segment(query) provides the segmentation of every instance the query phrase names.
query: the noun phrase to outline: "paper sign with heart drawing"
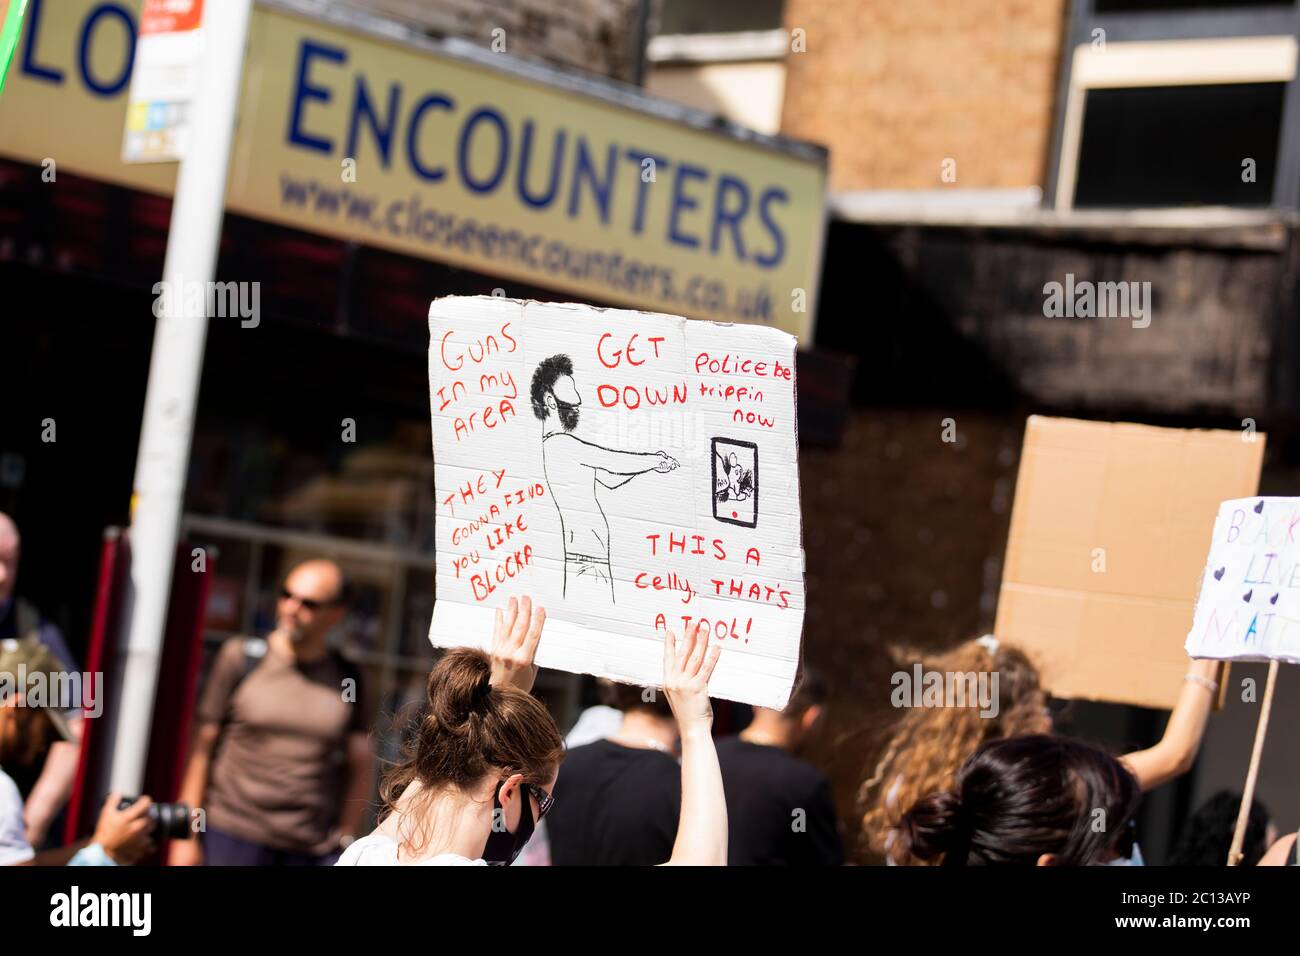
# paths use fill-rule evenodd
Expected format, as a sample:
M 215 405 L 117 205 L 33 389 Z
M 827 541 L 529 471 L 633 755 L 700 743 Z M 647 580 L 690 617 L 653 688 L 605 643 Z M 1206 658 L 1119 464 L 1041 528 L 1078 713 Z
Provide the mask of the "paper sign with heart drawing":
M 1257 497 L 1225 501 L 1220 505 L 1193 622 L 1185 645 L 1192 657 L 1232 660 L 1278 660 L 1300 664 L 1300 498 Z

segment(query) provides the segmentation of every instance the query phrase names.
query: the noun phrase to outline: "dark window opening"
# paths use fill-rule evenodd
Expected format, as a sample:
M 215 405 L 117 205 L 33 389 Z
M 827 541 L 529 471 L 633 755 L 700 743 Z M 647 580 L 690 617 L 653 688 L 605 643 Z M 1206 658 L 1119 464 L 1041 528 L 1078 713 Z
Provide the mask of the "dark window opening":
M 1272 202 L 1285 83 L 1261 83 L 1091 90 L 1087 95 L 1074 200 L 1075 207 L 1158 207 L 1198 205 L 1269 206 Z M 1253 182 L 1247 180 L 1246 159 L 1253 159 Z
M 721 33 L 777 29 L 782 26 L 784 0 L 718 0 L 708 3 L 700 3 L 696 0 L 664 0 L 659 13 L 658 34 Z

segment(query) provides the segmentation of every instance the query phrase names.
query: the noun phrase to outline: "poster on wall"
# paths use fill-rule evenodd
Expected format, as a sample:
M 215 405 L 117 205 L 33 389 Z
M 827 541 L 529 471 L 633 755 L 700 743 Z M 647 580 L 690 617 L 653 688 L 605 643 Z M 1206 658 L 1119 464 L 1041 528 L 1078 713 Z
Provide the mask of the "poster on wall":
M 695 321 L 669 315 L 489 297 L 448 297 L 431 304 L 429 369 L 437 509 L 436 602 L 429 636 L 434 646 L 489 646 L 494 611 L 510 597 L 529 595 L 548 611 L 538 665 L 648 686 L 662 683 L 662 640 L 702 622 L 723 653 L 710 685 L 714 696 L 778 709 L 786 705 L 798 667 L 805 597 L 795 411 L 795 338 L 776 329 Z

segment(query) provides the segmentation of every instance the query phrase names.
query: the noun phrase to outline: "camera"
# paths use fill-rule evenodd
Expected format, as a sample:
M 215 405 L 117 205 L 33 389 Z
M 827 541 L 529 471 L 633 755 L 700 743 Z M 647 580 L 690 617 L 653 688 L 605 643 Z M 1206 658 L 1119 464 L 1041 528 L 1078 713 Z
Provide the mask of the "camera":
M 190 807 L 183 803 L 154 803 L 149 808 L 147 816 L 153 823 L 152 837 L 156 840 L 169 839 L 190 839 L 193 835 L 190 825 Z M 125 810 L 137 801 L 140 797 L 123 797 L 118 805 L 118 810 Z

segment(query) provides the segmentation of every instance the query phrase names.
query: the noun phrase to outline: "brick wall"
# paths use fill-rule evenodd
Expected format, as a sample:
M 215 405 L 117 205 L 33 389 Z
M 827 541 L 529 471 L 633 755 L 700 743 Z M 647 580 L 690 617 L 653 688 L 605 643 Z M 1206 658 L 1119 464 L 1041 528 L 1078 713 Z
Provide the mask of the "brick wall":
M 981 188 L 1041 186 L 1050 143 L 1066 0 L 787 0 L 784 27 L 806 31 L 806 53 L 789 53 L 782 133 L 821 142 L 831 147 L 831 190 L 879 188 L 938 188 L 943 159 L 956 159 L 956 187 Z
M 857 851 L 859 823 L 855 810 L 856 792 L 900 714 L 890 705 L 891 676 L 898 668 L 890 650 L 943 651 L 992 629 L 1025 418 L 1023 411 L 875 408 L 854 410 L 840 448 L 802 448 L 800 461 L 807 595 L 804 641 L 805 660 L 829 681 L 831 696 L 827 717 L 810 741 L 806 756 L 828 773 L 854 860 L 869 861 Z M 943 418 L 954 417 L 957 442 L 943 443 Z

